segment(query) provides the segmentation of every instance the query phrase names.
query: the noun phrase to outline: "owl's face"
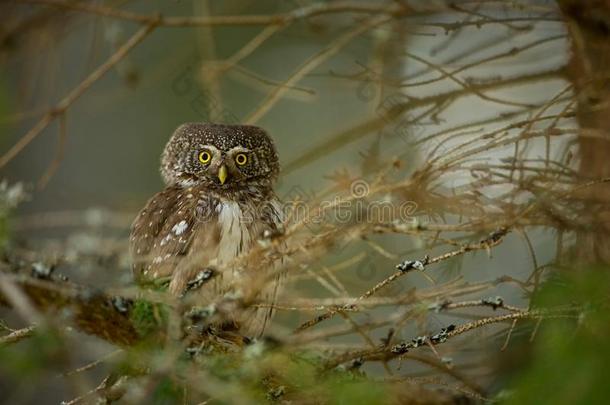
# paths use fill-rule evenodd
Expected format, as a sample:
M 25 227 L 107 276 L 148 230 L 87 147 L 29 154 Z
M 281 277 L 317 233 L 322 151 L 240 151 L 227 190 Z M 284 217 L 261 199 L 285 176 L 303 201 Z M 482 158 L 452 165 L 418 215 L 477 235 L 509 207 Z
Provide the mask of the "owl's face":
M 167 185 L 180 185 L 185 186 L 202 185 L 220 190 L 240 188 L 250 184 L 261 185 L 271 185 L 276 178 L 279 171 L 279 162 L 272 140 L 264 130 L 255 126 L 200 123 L 187 123 L 178 127 L 164 149 L 161 165 L 161 173 Z

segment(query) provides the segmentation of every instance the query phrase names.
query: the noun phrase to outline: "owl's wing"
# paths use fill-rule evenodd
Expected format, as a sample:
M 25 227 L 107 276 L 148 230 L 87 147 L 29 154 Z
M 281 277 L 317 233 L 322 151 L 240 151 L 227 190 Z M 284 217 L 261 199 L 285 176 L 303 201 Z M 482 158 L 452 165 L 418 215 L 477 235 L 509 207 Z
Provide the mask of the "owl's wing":
M 204 251 L 214 252 L 214 243 L 218 244 L 218 237 L 219 231 L 215 221 L 207 220 L 211 210 L 205 206 L 205 199 L 202 200 L 200 194 L 194 190 L 175 187 L 168 187 L 151 198 L 136 218 L 132 226 L 130 241 L 134 276 L 141 283 L 151 282 L 172 277 L 177 270 L 179 266 L 184 266 L 184 258 L 188 255 L 196 234 L 198 239 L 197 246 L 208 245 L 209 249 Z
M 133 269 L 135 277 L 141 282 L 150 282 L 161 279 L 170 281 L 169 291 L 177 296 L 184 293 L 189 282 L 195 280 L 197 275 L 219 256 L 219 251 L 222 227 L 214 203 L 204 196 L 187 189 L 169 187 L 151 198 L 133 223 L 130 242 L 134 262 Z M 258 214 L 254 223 L 243 223 L 252 234 L 252 241 L 258 238 L 265 230 L 275 234 L 282 229 L 281 210 L 277 201 L 273 201 L 269 207 Z M 268 308 L 247 310 L 240 319 L 236 319 L 248 336 L 260 336 L 271 318 L 273 310 Z M 259 298 L 265 302 L 275 302 L 283 277 L 279 274 L 269 281 L 254 272 L 250 272 L 246 271 L 246 277 L 242 282 L 254 284 L 266 281 L 262 288 L 257 289 Z M 231 284 L 233 272 L 215 275 L 209 286 L 196 290 L 201 302 L 208 302 L 218 295 L 224 293 L 227 285 Z M 266 271 L 270 272 L 280 265 L 280 260 Z

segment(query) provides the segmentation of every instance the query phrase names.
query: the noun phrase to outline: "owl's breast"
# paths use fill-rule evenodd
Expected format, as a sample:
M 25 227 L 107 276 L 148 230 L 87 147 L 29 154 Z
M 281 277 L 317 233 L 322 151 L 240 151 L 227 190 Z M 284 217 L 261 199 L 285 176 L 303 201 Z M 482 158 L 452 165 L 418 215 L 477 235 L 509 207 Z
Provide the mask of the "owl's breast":
M 265 230 L 275 231 L 282 226 L 280 206 L 278 200 L 272 199 L 261 204 L 241 203 L 231 200 L 220 200 L 215 208 L 215 216 L 219 233 L 219 240 L 216 261 L 220 265 L 229 263 L 241 254 L 249 250 L 263 234 Z
M 257 221 L 254 220 L 253 213 L 250 207 L 240 205 L 239 203 L 232 201 L 221 201 L 216 207 L 216 211 L 219 231 L 220 236 L 216 260 L 219 265 L 227 264 L 237 257 L 241 253 L 250 248 L 255 239 L 260 227 Z

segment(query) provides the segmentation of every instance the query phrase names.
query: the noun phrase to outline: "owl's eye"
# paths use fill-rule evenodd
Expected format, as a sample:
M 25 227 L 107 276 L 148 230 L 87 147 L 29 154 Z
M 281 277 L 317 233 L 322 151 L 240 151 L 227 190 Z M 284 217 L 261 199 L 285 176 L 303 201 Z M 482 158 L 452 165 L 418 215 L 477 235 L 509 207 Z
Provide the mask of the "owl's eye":
M 206 164 L 210 162 L 212 158 L 211 154 L 207 151 L 201 151 L 199 155 L 199 160 L 202 164 Z
M 247 155 L 243 153 L 240 153 L 235 156 L 235 161 L 238 165 L 242 166 L 246 164 L 248 160 Z

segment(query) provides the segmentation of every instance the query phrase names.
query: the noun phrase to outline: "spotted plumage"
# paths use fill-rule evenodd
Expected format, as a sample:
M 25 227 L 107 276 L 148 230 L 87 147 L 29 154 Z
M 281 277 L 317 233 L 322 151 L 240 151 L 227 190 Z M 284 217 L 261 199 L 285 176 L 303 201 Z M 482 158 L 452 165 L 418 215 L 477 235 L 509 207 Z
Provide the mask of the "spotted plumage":
M 234 289 L 251 283 L 261 274 L 256 274 L 247 263 L 238 266 L 236 259 L 251 249 L 267 230 L 276 234 L 282 227 L 281 209 L 273 188 L 279 169 L 278 157 L 271 139 L 263 129 L 253 126 L 189 123 L 179 127 L 166 145 L 161 160 L 161 173 L 166 185 L 165 189 L 153 196 L 139 214 L 132 225 L 130 242 L 135 278 L 141 282 L 152 282 L 164 279 L 169 279 L 169 292 L 181 297 L 188 290 L 197 285 L 197 305 L 207 305 L 226 294 L 240 294 Z M 239 319 L 233 319 L 243 333 L 249 336 L 259 336 L 264 330 L 271 316 L 270 309 L 251 309 Z M 260 299 L 273 302 L 277 296 L 280 280 L 276 277 L 259 291 Z

